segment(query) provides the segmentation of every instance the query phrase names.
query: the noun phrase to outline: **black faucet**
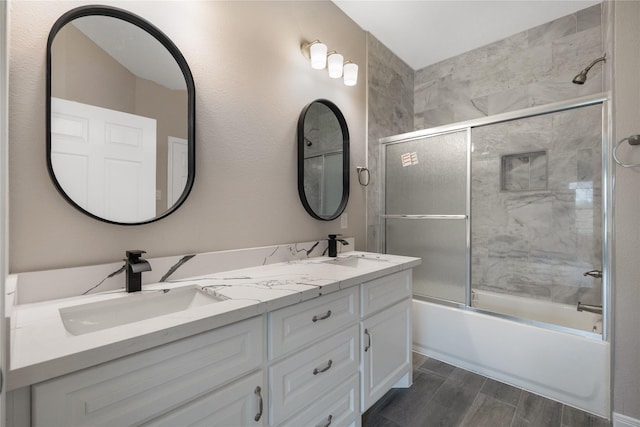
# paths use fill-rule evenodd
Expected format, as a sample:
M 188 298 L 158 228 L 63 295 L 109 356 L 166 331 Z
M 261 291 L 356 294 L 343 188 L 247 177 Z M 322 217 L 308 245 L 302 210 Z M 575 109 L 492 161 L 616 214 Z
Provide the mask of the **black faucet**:
M 142 281 L 142 272 L 147 271 L 151 271 L 151 267 L 148 261 L 139 257 L 146 251 L 136 250 L 126 251 L 126 260 L 125 258 L 126 266 L 126 292 L 137 292 L 141 291 Z
M 346 240 L 342 239 L 338 239 L 336 238 L 342 235 L 334 234 L 329 234 L 328 237 L 328 256 L 331 257 L 336 257 L 337 255 L 337 243 L 339 242 L 343 245 L 349 245 L 349 244 Z

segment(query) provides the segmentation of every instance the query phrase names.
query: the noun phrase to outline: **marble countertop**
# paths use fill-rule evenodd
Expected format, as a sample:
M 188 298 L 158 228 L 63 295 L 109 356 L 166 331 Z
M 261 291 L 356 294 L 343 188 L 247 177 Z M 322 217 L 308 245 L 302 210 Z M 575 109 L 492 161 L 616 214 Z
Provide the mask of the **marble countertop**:
M 417 266 L 421 261 L 417 258 L 362 252 L 344 252 L 337 258 L 319 257 L 278 263 L 223 272 L 156 284 L 144 285 L 142 293 L 193 285 L 204 288 L 208 293 L 221 297 L 222 301 L 80 335 L 73 335 L 66 330 L 60 315 L 59 309 L 118 298 L 135 298 L 139 295 L 116 291 L 12 306 L 10 325 L 10 368 L 7 380 L 9 390 L 16 389 L 167 343 L 343 289 L 380 277 Z

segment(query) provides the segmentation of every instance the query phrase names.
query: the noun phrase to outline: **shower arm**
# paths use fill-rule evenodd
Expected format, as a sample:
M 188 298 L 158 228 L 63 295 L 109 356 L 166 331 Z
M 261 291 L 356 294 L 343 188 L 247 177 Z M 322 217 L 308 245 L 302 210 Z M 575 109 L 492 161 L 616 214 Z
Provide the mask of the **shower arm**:
M 596 64 L 599 62 L 603 61 L 606 62 L 606 54 L 601 57 L 595 60 L 586 67 L 583 71 L 584 74 L 588 73 L 591 68 Z

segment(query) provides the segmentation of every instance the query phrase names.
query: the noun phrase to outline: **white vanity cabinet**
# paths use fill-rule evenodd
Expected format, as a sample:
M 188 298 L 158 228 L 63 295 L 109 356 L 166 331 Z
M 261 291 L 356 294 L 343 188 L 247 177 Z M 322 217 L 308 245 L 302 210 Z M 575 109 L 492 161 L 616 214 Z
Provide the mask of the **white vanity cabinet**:
M 354 287 L 269 313 L 269 324 L 268 328 L 270 364 L 269 369 L 270 409 L 270 426 L 290 426 L 359 425 L 359 412 L 358 373 L 360 361 L 359 352 L 359 286 Z
M 257 386 L 264 390 L 264 376 L 261 368 L 264 356 L 264 315 L 217 329 L 47 381 L 32 386 L 32 427 L 108 426 L 138 425 L 149 421 L 151 425 L 199 425 L 200 420 L 220 416 L 230 420 L 243 421 L 234 425 L 263 425 L 263 415 L 255 422 L 263 394 L 255 393 Z M 214 400 L 215 406 L 206 407 Z M 226 402 L 217 399 L 223 395 Z
M 364 412 L 394 386 L 409 387 L 412 381 L 411 295 L 412 277 L 410 269 L 361 284 L 362 306 L 361 338 L 362 376 L 362 412 Z
M 265 303 L 260 315 L 133 354 L 116 356 L 110 361 L 54 378 L 25 381 L 10 393 L 9 424 L 16 427 L 130 426 L 165 427 L 187 426 L 280 427 L 322 426 L 361 427 L 361 414 L 393 387 L 410 387 L 412 380 L 411 351 L 411 270 L 390 269 L 347 275 L 343 267 L 330 273 L 347 276 L 338 284 L 346 288 L 322 295 L 306 293 L 304 302 L 277 305 L 281 309 L 269 311 Z M 76 357 L 90 358 L 89 353 L 74 353 L 64 362 L 70 365 Z M 87 351 L 100 351 L 101 347 L 97 346 Z M 145 334 L 134 339 L 149 339 Z M 361 278 L 377 278 L 363 282 Z M 311 291 L 323 292 L 323 287 Z

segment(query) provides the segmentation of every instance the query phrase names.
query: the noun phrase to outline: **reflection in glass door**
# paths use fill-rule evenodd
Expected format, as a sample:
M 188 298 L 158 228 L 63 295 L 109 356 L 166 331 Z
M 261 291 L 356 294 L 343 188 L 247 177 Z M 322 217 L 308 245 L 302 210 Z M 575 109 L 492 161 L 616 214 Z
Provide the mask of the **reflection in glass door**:
M 422 264 L 414 269 L 413 286 L 414 295 L 464 303 L 467 298 L 467 290 L 469 255 L 468 169 L 469 149 L 469 130 L 432 135 L 388 144 L 384 146 L 385 182 L 384 199 L 385 247 L 387 253 L 422 257 Z

